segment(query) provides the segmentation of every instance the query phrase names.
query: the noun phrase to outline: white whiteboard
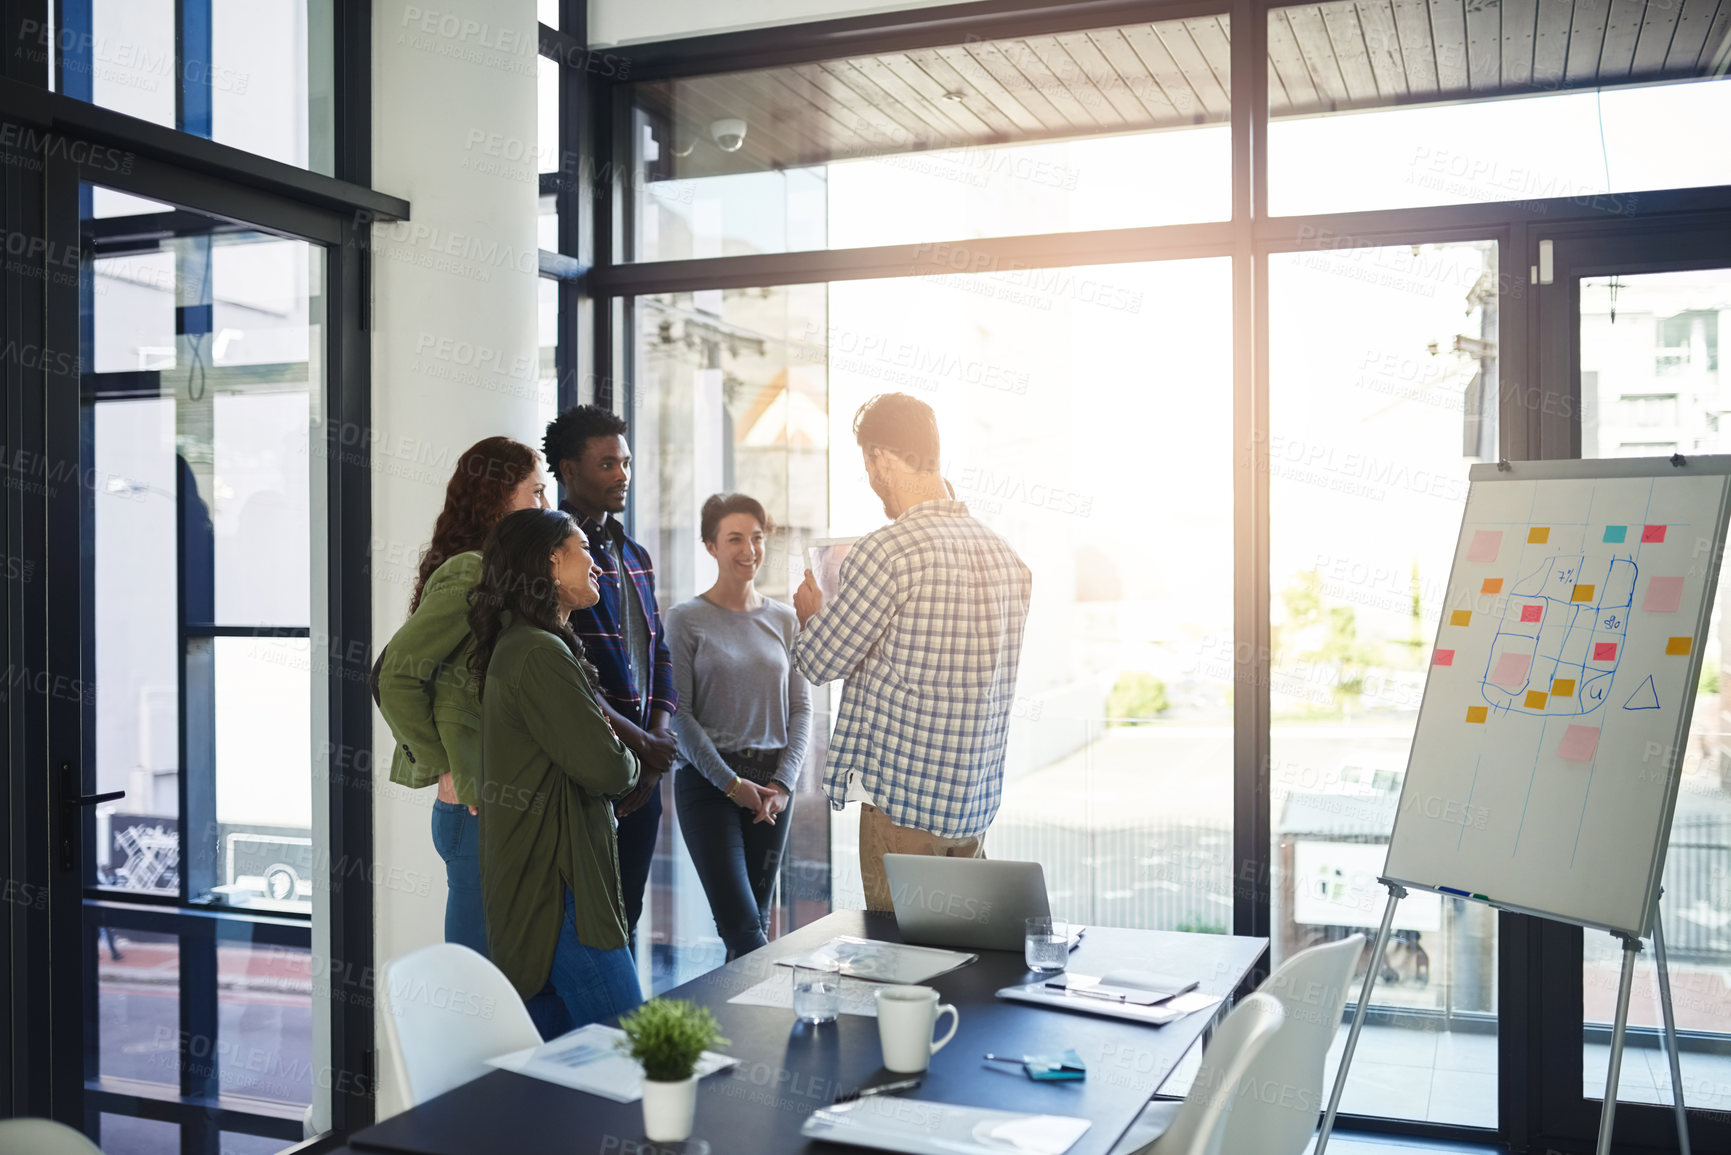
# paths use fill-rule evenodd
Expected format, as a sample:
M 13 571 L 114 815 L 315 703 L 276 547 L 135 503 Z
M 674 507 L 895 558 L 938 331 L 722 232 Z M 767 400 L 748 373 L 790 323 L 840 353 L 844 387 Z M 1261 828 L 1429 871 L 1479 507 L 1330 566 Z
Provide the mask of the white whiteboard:
M 1534 462 L 1475 466 L 1383 877 L 1392 882 L 1478 898 L 1494 905 L 1638 936 L 1647 934 L 1663 861 L 1725 535 L 1730 456 L 1690 458 L 1681 468 L 1664 459 Z

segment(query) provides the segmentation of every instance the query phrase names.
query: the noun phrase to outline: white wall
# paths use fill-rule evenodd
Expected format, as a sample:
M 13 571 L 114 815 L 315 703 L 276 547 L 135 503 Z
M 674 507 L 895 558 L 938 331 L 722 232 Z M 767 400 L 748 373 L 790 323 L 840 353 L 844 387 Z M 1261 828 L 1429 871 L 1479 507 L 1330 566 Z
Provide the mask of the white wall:
M 592 0 L 589 9 L 590 44 L 595 46 L 680 38 L 703 34 L 936 6 L 945 0 L 911 0 L 874 4 L 857 0 L 729 0 L 725 3 L 707 0 Z M 718 62 L 718 68 L 725 71 L 725 62 Z
M 374 228 L 373 440 L 368 450 L 373 471 L 373 613 L 375 653 L 404 619 L 416 562 L 428 539 L 457 456 L 480 438 L 503 433 L 539 446 L 536 412 L 537 321 L 536 0 L 443 0 L 435 8 L 390 0 L 374 6 L 373 185 L 412 202 L 412 222 Z M 429 839 L 432 788 L 411 792 L 388 784 L 392 737 L 381 719 L 374 716 L 375 960 L 378 967 L 410 950 L 443 940 L 444 871 Z M 381 1061 L 378 1112 L 382 1118 L 404 1107 L 396 1072 Z M 383 1049 L 385 1023 L 376 1023 Z

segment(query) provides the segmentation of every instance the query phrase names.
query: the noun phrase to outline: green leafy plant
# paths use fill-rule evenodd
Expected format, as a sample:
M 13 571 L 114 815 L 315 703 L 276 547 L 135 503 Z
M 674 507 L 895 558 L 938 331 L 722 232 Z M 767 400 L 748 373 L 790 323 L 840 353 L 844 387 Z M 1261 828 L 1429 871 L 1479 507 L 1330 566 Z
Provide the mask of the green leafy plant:
M 702 1053 L 712 1046 L 730 1042 L 719 1034 L 719 1023 L 708 1009 L 688 1001 L 654 998 L 621 1018 L 619 1025 L 626 1037 L 618 1043 L 618 1048 L 640 1063 L 647 1079 L 659 1082 L 679 1082 L 691 1077 Z
M 1134 724 L 1152 719 L 1165 713 L 1170 706 L 1165 683 L 1151 674 L 1140 672 L 1125 672 L 1115 683 L 1109 695 L 1106 708 L 1107 719 L 1112 725 Z

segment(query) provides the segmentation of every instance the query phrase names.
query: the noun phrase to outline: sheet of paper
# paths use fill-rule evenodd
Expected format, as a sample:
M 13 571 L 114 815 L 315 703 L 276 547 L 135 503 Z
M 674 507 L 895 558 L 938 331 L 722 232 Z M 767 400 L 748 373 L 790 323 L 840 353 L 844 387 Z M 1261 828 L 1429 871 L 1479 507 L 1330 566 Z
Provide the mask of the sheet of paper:
M 778 959 L 778 965 L 790 967 L 809 960 L 836 964 L 844 976 L 880 982 L 903 984 L 918 984 L 977 960 L 977 955 L 926 947 L 909 946 L 841 935 L 806 955 Z
M 729 999 L 730 1004 L 750 1005 L 792 1009 L 792 972 L 788 971 L 771 976 Z M 841 983 L 840 1013 L 876 1018 L 875 984 L 844 977 Z
M 618 1102 L 634 1102 L 642 1096 L 643 1074 L 640 1064 L 616 1049 L 616 1043 L 624 1038 L 623 1031 L 593 1023 L 540 1045 L 489 1059 L 489 1065 L 576 1089 Z M 697 1065 L 697 1074 L 702 1077 L 738 1064 L 738 1059 L 706 1050 Z
M 917 1155 L 1062 1155 L 1091 1128 L 1088 1120 L 1069 1116 L 1029 1115 L 884 1095 L 826 1107 L 813 1113 L 800 1130 L 807 1137 Z

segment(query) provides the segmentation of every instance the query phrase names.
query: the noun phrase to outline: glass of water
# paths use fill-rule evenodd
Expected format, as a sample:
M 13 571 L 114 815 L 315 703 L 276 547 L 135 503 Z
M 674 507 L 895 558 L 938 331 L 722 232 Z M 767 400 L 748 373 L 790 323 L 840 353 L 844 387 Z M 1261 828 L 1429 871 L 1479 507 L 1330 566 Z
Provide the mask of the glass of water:
M 1025 923 L 1025 960 L 1028 970 L 1038 974 L 1062 972 L 1066 969 L 1068 957 L 1069 923 L 1044 916 L 1026 918 Z
M 836 1021 L 839 1014 L 841 974 L 838 965 L 832 962 L 808 964 L 793 966 L 793 1008 L 797 1017 L 805 1023 L 818 1024 Z

